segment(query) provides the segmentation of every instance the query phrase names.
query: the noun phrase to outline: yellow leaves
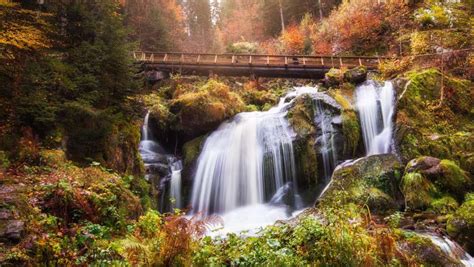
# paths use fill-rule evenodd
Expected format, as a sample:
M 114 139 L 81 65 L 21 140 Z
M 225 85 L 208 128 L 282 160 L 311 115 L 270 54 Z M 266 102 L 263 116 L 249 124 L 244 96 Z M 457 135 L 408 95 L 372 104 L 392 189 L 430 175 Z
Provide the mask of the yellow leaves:
M 20 8 L 18 5 L 12 5 L 0 4 L 0 20 L 2 23 L 0 26 L 0 46 L 8 49 L 33 50 L 48 48 L 52 45 L 47 35 L 50 30 L 50 25 L 47 21 L 47 17 L 51 15 L 44 13 Z

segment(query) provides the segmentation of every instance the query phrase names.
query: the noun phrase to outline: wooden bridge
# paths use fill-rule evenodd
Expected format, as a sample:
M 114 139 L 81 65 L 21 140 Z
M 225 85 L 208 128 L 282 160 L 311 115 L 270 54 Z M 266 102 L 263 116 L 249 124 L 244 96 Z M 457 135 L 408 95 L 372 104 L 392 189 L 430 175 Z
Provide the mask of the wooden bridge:
M 210 54 L 188 53 L 140 52 L 133 52 L 134 59 L 145 67 L 145 71 L 156 71 L 163 74 L 178 73 L 185 75 L 196 75 L 207 76 L 211 74 L 215 74 L 225 76 L 243 76 L 266 77 L 297 78 L 320 79 L 332 68 L 353 68 L 359 66 L 364 66 L 371 70 L 377 69 L 378 66 L 383 57 L 355 56 L 317 56 L 295 55 L 228 54 Z

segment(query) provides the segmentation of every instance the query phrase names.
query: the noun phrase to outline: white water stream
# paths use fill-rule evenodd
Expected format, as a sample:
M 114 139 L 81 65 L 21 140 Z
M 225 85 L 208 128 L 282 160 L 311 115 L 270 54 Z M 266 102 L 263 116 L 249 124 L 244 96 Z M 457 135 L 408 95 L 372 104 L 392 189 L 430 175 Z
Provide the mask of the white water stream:
M 395 101 L 393 85 L 391 82 L 385 82 L 383 86 L 378 85 L 375 81 L 369 81 L 357 87 L 356 92 L 356 107 L 359 113 L 360 120 L 362 129 L 363 139 L 367 155 L 382 154 L 391 152 L 393 125 L 392 119 L 395 111 Z

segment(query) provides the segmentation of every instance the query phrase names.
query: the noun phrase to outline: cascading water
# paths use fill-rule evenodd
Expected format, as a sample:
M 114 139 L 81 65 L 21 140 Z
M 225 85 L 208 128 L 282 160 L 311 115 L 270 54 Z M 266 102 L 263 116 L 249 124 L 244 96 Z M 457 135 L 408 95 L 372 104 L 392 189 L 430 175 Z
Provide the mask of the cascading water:
M 333 118 L 328 110 L 322 107 L 321 101 L 316 101 L 316 115 L 315 122 L 319 127 L 321 131 L 321 135 L 318 141 L 319 142 L 320 152 L 323 160 L 323 164 L 324 178 L 326 184 L 331 176 L 334 168 L 335 168 L 337 160 L 336 149 L 333 132 L 334 132 L 332 122 Z
M 182 208 L 181 183 L 182 162 L 173 155 L 167 154 L 164 148 L 156 141 L 154 139 L 149 127 L 149 123 L 150 113 L 148 112 L 145 117 L 142 129 L 142 139 L 139 145 L 139 151 L 145 166 L 146 172 L 145 178 L 149 181 L 151 181 L 155 179 L 159 181 L 158 189 L 161 196 L 160 207 L 160 212 L 170 211 L 174 208 Z M 169 202 L 171 198 L 173 201 Z
M 281 99 L 277 106 L 265 112 L 255 112 L 241 113 L 235 116 L 234 119 L 223 124 L 207 138 L 199 159 L 192 192 L 192 206 L 195 211 L 205 214 L 209 214 L 217 212 L 222 213 L 244 206 L 264 203 L 270 200 L 275 192 L 289 181 L 296 188 L 295 166 L 292 139 L 293 133 L 286 119 L 287 110 L 290 104 L 287 100 L 311 89 L 301 88 Z
M 287 111 L 296 96 L 306 93 L 315 93 L 317 89 L 308 87 L 301 87 L 281 98 L 277 106 L 265 112 L 247 112 L 238 114 L 231 120 L 222 124 L 219 128 L 208 137 L 200 154 L 194 180 L 191 203 L 194 213 L 205 215 L 219 213 L 225 222 L 227 231 L 247 230 L 259 226 L 270 224 L 279 219 L 286 219 L 290 214 L 288 209 L 290 205 L 292 210 L 301 207 L 301 201 L 298 195 L 297 188 L 295 162 L 293 147 L 293 141 L 294 133 L 286 119 Z
M 356 92 L 356 105 L 359 115 L 362 129 L 363 139 L 367 155 L 382 154 L 391 152 L 393 124 L 392 119 L 394 112 L 395 104 L 393 84 L 390 82 L 385 82 L 382 87 L 373 81 L 369 81 L 364 84 L 357 87 Z

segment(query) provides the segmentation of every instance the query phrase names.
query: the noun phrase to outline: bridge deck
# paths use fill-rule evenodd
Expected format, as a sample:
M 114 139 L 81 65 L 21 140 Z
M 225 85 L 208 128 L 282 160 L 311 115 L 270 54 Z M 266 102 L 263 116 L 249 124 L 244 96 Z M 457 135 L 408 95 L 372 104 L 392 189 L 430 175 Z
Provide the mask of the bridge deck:
M 134 52 L 133 54 L 136 61 L 142 63 L 149 69 L 153 69 L 171 73 L 176 73 L 202 75 L 208 75 L 211 73 L 230 76 L 245 76 L 254 75 L 260 77 L 312 78 L 322 78 L 327 71 L 331 68 L 352 68 L 358 66 L 365 66 L 369 69 L 376 69 L 382 58 L 362 56 L 358 57 L 350 56 L 315 56 L 293 55 L 268 55 L 246 54 L 209 54 L 187 53 L 166 53 L 144 52 Z

